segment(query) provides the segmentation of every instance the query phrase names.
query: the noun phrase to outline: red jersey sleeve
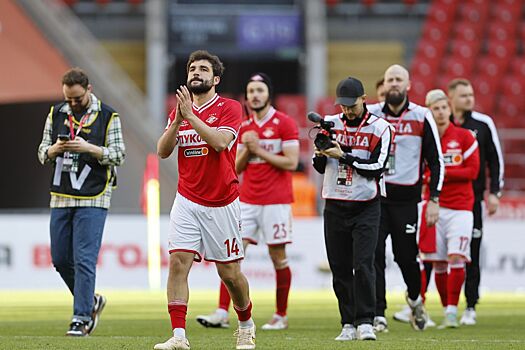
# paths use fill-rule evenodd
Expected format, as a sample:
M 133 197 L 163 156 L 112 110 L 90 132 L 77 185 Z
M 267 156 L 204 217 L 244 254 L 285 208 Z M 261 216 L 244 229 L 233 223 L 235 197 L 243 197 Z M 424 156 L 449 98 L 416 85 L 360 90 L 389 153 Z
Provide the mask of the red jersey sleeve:
M 464 130 L 462 146 L 463 156 L 463 162 L 461 166 L 446 168 L 445 177 L 446 181 L 449 182 L 471 180 L 475 180 L 478 175 L 480 162 L 479 159 L 479 152 L 477 140 L 468 130 Z
M 296 144 L 298 145 L 299 134 L 297 124 L 293 118 L 287 116 L 287 117 L 282 119 L 283 123 L 280 126 L 281 130 L 280 131 L 281 139 L 283 143 L 283 146 L 291 145 Z
M 173 122 L 175 118 L 176 114 L 176 107 L 172 109 L 172 110 L 169 114 L 167 124 L 165 128 L 167 131 Z
M 221 112 L 221 116 L 217 130 L 225 130 L 230 132 L 237 138 L 240 127 L 242 120 L 242 108 L 240 103 L 234 100 L 226 100 L 222 111 Z

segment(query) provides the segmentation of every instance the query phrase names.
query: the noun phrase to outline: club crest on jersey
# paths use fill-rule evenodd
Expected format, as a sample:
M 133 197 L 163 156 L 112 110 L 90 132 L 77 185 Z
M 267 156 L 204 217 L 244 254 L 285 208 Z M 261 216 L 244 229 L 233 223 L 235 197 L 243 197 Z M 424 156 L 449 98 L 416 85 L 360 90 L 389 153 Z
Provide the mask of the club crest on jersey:
M 206 156 L 208 153 L 208 149 L 207 147 L 204 147 L 200 148 L 193 148 L 184 150 L 184 153 L 185 157 L 193 157 Z
M 212 124 L 219 119 L 217 118 L 215 113 L 211 114 L 210 115 L 206 120 L 206 121 L 208 124 Z
M 272 128 L 266 128 L 263 132 L 262 134 L 267 138 L 269 138 L 274 135 L 274 132 Z

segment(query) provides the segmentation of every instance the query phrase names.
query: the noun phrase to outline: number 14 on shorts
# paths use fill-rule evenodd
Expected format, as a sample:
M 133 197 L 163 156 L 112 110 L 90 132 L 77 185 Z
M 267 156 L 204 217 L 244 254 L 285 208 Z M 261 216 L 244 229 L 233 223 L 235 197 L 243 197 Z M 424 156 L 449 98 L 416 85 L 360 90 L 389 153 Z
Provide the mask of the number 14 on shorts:
M 230 257 L 234 254 L 237 256 L 239 255 L 239 247 L 236 238 L 233 238 L 233 239 L 230 244 L 230 239 L 225 240 L 224 243 L 226 247 L 227 251 L 227 256 Z

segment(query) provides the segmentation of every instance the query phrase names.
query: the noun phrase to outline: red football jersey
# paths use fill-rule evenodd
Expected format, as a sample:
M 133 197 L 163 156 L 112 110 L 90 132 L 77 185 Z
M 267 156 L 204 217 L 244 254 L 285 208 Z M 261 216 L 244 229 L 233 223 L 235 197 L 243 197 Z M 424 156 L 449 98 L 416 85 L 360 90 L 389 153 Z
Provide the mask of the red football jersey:
M 268 163 L 259 157 L 251 157 L 243 174 L 240 192 L 240 200 L 246 203 L 259 205 L 278 204 L 285 204 L 293 202 L 292 181 L 292 176 L 291 171 L 279 169 Z M 282 148 L 291 145 L 299 145 L 298 136 L 298 129 L 295 121 L 290 117 L 283 113 L 277 111 L 272 107 L 261 121 L 251 117 L 247 120 L 243 122 L 239 135 L 240 141 L 244 132 L 251 130 L 257 132 L 259 139 L 259 145 L 269 152 L 279 155 L 283 155 Z M 239 140 L 239 148 L 244 147 Z
M 441 207 L 457 210 L 466 210 L 470 211 L 473 209 L 474 197 L 472 182 L 477 178 L 479 170 L 479 155 L 478 144 L 475 137 L 470 130 L 458 127 L 451 123 L 443 135 L 440 140 L 445 166 L 445 176 L 442 190 L 440 196 L 439 202 Z
M 236 148 L 238 131 L 242 120 L 242 108 L 239 102 L 215 95 L 211 100 L 199 107 L 193 104 L 193 113 L 209 126 L 218 130 L 224 130 L 232 133 L 235 137 L 224 151 L 218 152 L 208 145 L 193 128 L 190 123 L 184 120 L 181 125 L 177 136 L 179 173 L 178 192 L 183 196 L 194 202 L 205 206 L 216 207 L 225 206 L 232 202 L 239 196 L 238 179 L 235 169 Z M 167 129 L 169 128 L 176 115 L 176 109 L 170 113 Z

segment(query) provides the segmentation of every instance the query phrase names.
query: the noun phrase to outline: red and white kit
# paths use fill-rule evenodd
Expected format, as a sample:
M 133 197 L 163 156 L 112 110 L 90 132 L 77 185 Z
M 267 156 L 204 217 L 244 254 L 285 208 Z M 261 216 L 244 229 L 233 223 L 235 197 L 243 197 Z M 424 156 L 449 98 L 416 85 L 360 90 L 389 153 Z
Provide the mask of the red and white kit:
M 445 167 L 445 177 L 443 186 L 440 196 L 440 206 L 439 217 L 436 227 L 436 253 L 422 253 L 422 259 L 426 261 L 447 261 L 450 254 L 461 255 L 470 261 L 470 243 L 473 226 L 473 220 L 472 209 L 474 201 L 472 182 L 477 176 L 479 169 L 479 156 L 478 145 L 475 137 L 469 130 L 458 127 L 451 123 L 441 138 L 441 144 Z
M 292 176 L 291 171 L 278 169 L 259 157 L 251 157 L 243 174 L 240 192 L 243 238 L 256 245 L 259 241 L 258 230 L 260 230 L 266 243 L 270 245 L 290 243 L 292 239 L 291 232 L 291 205 L 293 201 L 292 184 Z M 274 154 L 283 155 L 283 148 L 290 146 L 299 146 L 298 129 L 294 119 L 276 110 L 272 106 L 262 120 L 251 118 L 242 123 L 239 140 L 243 139 L 242 134 L 248 131 L 255 131 L 259 138 L 259 145 L 267 151 Z M 240 141 L 239 149 L 245 147 Z
M 169 250 L 195 252 L 198 262 L 203 255 L 205 260 L 225 262 L 243 259 L 243 254 L 240 229 L 240 216 L 238 180 L 235 170 L 236 145 L 238 132 L 242 119 L 242 108 L 239 102 L 221 97 L 215 94 L 211 100 L 199 107 L 193 104 L 193 113 L 210 127 L 232 133 L 235 137 L 224 151 L 218 152 L 207 144 L 186 120 L 182 121 L 177 137 L 179 178 L 177 195 L 170 215 Z M 170 113 L 167 130 L 175 118 L 175 110 Z

